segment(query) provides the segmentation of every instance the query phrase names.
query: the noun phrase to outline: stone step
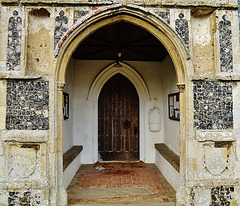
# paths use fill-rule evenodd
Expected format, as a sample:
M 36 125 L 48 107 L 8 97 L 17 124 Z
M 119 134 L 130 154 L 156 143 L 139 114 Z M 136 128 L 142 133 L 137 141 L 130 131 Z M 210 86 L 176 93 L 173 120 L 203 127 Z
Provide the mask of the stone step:
M 69 206 L 174 206 L 176 205 L 175 202 L 163 202 L 160 200 L 145 200 L 147 201 L 133 202 L 129 202 L 113 203 L 83 203 L 73 204 L 69 204 Z

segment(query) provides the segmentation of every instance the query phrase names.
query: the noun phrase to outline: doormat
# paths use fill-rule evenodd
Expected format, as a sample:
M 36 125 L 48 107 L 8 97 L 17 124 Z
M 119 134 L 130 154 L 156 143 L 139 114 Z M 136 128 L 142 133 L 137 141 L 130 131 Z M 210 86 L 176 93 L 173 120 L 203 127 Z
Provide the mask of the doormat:
M 146 166 L 144 162 L 143 161 L 135 162 L 99 162 L 99 161 L 95 163 L 94 167 L 99 168 L 112 169 L 129 168 L 146 168 Z

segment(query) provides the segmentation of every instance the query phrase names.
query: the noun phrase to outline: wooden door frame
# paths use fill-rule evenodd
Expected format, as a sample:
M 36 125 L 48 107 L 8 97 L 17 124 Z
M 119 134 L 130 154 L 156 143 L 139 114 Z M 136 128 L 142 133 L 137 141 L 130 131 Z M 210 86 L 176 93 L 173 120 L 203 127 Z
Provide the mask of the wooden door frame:
M 151 100 L 149 95 L 149 91 L 146 84 L 142 78 L 133 68 L 126 64 L 122 62 L 116 62 L 103 69 L 102 71 L 95 79 L 92 84 L 90 88 L 87 100 L 92 102 L 93 114 L 93 160 L 94 162 L 98 161 L 98 98 L 101 91 L 106 82 L 114 75 L 119 73 L 123 75 L 130 80 L 135 87 L 139 97 L 139 156 L 140 160 L 145 160 L 146 141 L 145 134 L 145 126 L 146 122 L 145 107 L 146 102 L 152 101 Z

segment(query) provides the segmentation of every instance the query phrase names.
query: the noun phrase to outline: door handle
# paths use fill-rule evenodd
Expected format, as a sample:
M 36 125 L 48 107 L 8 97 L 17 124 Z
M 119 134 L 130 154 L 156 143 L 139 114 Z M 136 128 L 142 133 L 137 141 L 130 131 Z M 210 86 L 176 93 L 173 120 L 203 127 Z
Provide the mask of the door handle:
M 129 129 L 131 126 L 131 122 L 129 120 L 125 120 L 123 123 L 123 128 L 125 129 Z

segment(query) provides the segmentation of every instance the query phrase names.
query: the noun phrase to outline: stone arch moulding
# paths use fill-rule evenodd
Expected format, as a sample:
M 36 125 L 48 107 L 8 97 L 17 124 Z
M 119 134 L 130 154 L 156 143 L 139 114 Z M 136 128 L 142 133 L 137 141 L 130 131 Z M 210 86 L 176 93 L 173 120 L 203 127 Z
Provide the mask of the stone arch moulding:
M 67 66 L 72 54 L 80 43 L 91 34 L 97 30 L 107 25 L 113 24 L 118 22 L 123 21 L 134 24 L 144 29 L 149 32 L 159 40 L 165 47 L 169 53 L 173 62 L 177 74 L 178 84 L 184 84 L 188 73 L 186 70 L 187 67 L 186 62 L 190 57 L 188 52 L 183 42 L 176 32 L 166 23 L 155 14 L 146 10 L 141 7 L 133 5 L 116 4 L 107 7 L 101 8 L 86 15 L 78 20 L 63 36 L 59 41 L 55 49 L 54 53 L 56 60 L 56 76 L 58 83 L 65 84 L 65 75 L 67 68 Z
M 141 7 L 129 4 L 126 5 L 122 4 L 117 4 L 102 8 L 101 8 L 86 15 L 77 21 L 63 36 L 58 43 L 55 52 L 55 61 L 54 63 L 56 80 L 58 85 L 65 85 L 65 76 L 68 65 L 72 55 L 75 50 L 81 42 L 94 32 L 105 26 L 124 21 L 130 23 L 131 23 L 144 29 L 157 38 L 166 48 L 173 62 L 177 76 L 178 85 L 181 89 L 188 81 L 190 72 L 188 67 L 189 65 L 188 59 L 190 58 L 183 41 L 182 41 L 178 35 L 169 25 L 152 13 Z M 96 109 L 93 112 L 93 152 L 93 156 L 97 158 L 97 124 L 97 108 L 96 105 L 97 101 L 92 101 L 93 105 Z M 145 134 L 145 120 L 143 111 L 145 106 L 144 101 L 140 101 L 140 131 L 143 131 L 140 135 L 140 145 L 146 145 L 148 138 L 144 138 Z M 180 130 L 180 138 L 182 141 L 185 137 L 186 113 L 185 115 L 186 109 L 181 111 Z M 185 147 L 182 146 L 183 150 L 180 157 L 181 161 L 180 171 L 181 175 L 181 181 L 184 186 L 185 182 L 185 177 L 184 173 L 185 163 Z M 62 145 L 62 122 L 61 115 L 57 118 L 59 144 Z M 59 114 L 62 114 L 62 90 L 58 90 L 57 110 Z M 186 104 L 185 97 L 186 99 L 184 90 L 180 93 L 181 97 L 181 104 L 185 108 Z M 145 154 L 145 148 L 140 146 L 140 159 L 144 160 Z M 62 176 L 61 164 L 62 160 L 59 155 L 59 167 L 60 181 Z M 134 77 L 128 74 L 128 78 L 134 83 Z M 138 91 L 139 94 L 144 96 L 144 91 Z M 145 99 L 150 99 L 149 94 L 145 95 Z M 89 91 L 89 98 L 90 98 L 93 91 Z M 147 89 L 142 85 L 143 90 Z
M 95 79 L 90 88 L 88 95 L 87 100 L 92 101 L 98 101 L 98 98 L 103 86 L 104 86 L 107 81 L 116 74 L 120 73 L 126 77 L 132 82 L 136 89 L 139 96 L 139 99 L 141 99 L 145 101 L 151 101 L 148 88 L 147 88 L 146 84 L 142 78 L 133 68 L 126 64 L 122 62 L 115 62 L 109 66 L 104 69 Z

